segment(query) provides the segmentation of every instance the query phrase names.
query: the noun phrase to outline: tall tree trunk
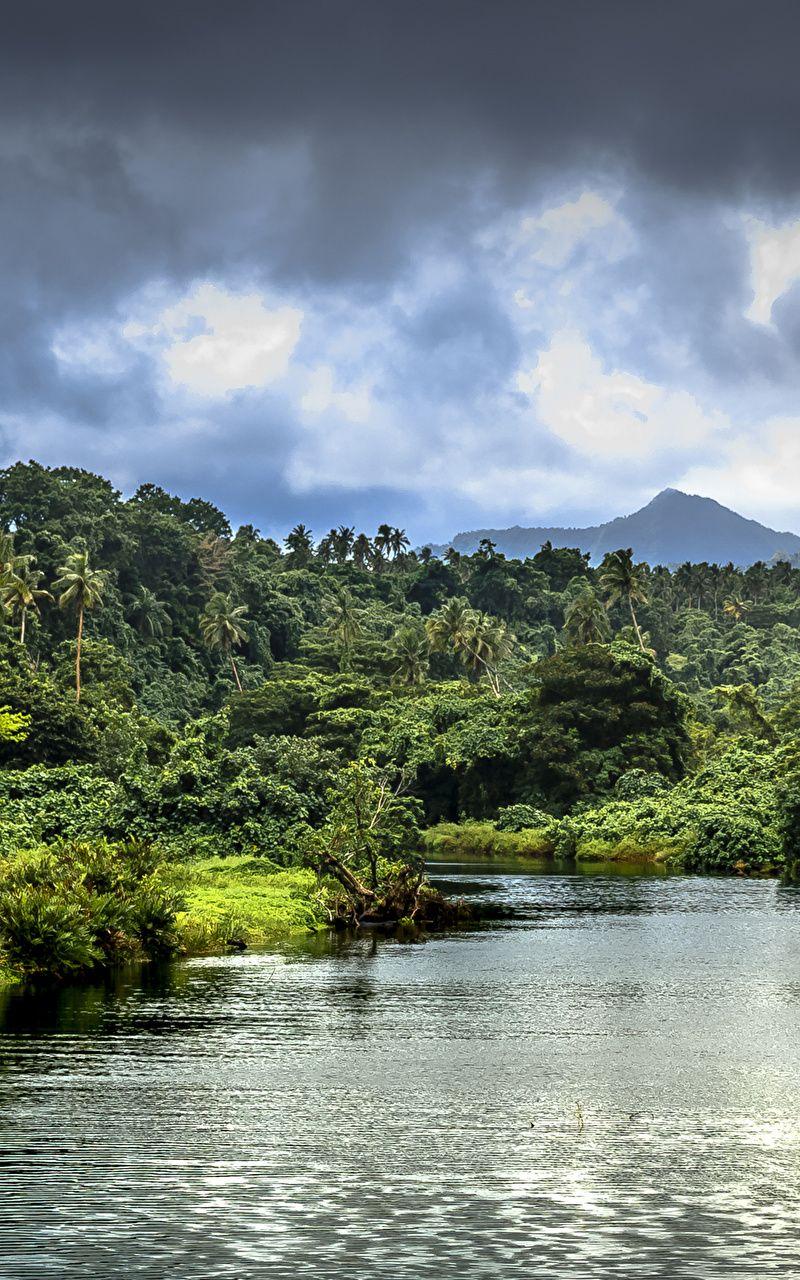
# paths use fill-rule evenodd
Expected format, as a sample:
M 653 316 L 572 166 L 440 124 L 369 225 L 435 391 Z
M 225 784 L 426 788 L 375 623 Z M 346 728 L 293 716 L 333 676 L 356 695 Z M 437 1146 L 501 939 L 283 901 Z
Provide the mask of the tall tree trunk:
M 81 690 L 81 659 L 82 641 L 84 617 L 84 610 L 83 605 L 79 606 L 76 657 L 76 702 L 80 702 Z
M 20 641 L 24 646 L 25 642 L 26 618 L 27 611 L 25 607 L 23 607 L 21 613 L 20 637 Z
M 490 665 L 476 650 L 465 644 L 464 647 L 468 653 L 472 656 L 476 663 L 480 663 L 488 680 L 491 690 L 496 698 L 500 698 L 501 694 L 499 673 L 494 669 Z M 477 675 L 477 666 L 474 673 Z
M 643 653 L 646 652 L 637 618 L 635 613 L 632 596 L 629 596 L 629 607 L 633 625 L 640 649 Z
M 232 670 L 239 693 L 242 693 L 243 691 L 235 661 L 231 653 L 230 659 Z

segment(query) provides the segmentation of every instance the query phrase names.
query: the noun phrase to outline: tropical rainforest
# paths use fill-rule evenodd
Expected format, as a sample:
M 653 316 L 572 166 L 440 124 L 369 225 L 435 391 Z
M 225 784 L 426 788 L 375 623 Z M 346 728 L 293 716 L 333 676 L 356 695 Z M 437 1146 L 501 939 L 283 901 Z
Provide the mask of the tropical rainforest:
M 344 525 L 321 534 L 298 524 L 280 544 L 248 524 L 234 529 L 222 511 L 198 497 L 185 501 L 149 483 L 125 499 L 106 479 L 82 470 L 27 463 L 0 470 L 0 963 L 7 973 L 74 973 L 127 958 L 258 941 L 271 928 L 387 920 L 435 923 L 453 910 L 424 879 L 425 854 L 649 860 L 698 871 L 790 875 L 800 853 L 800 570 L 788 564 L 648 566 L 622 547 L 594 567 L 581 551 L 544 546 L 527 560 L 507 559 L 486 539 L 473 555 L 412 549 L 405 531 L 383 523 L 373 534 Z

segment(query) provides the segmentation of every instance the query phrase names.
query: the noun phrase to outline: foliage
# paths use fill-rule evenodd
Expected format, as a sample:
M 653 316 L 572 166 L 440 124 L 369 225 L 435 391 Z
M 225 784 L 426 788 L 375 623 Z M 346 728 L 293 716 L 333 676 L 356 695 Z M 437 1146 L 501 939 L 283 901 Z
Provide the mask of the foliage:
M 104 837 L 109 832 L 110 814 L 117 797 L 117 788 L 113 781 L 99 772 L 96 766 L 85 764 L 59 766 L 35 765 L 23 770 L 0 770 L 0 855 L 9 855 L 17 848 L 66 840 L 91 840 Z
M 0 706 L 0 742 L 11 742 L 15 743 L 24 742 L 29 732 L 31 724 L 31 716 L 13 711 L 7 706 Z
M 782 754 L 753 744 L 750 748 L 734 746 L 693 775 L 674 786 L 632 799 L 614 799 L 599 807 L 573 814 L 570 820 L 578 857 L 595 858 L 602 846 L 602 857 L 664 857 L 681 862 L 684 867 L 697 870 L 751 872 L 782 867 L 786 856 L 781 843 L 778 802 L 779 784 L 783 767 Z
M 549 857 L 555 853 L 557 824 L 544 815 L 544 820 L 541 826 L 506 829 L 489 822 L 440 823 L 424 832 L 424 846 L 429 856 L 439 860 L 477 860 Z
M 107 480 L 78 469 L 28 463 L 0 469 L 0 856 L 42 843 L 138 840 L 159 845 L 168 859 L 258 858 L 290 868 L 306 858 L 321 868 L 327 855 L 357 879 L 353 901 L 368 915 L 376 902 L 423 901 L 418 827 L 434 825 L 433 846 L 494 854 L 499 849 L 682 860 L 683 865 L 716 870 L 762 870 L 798 860 L 799 779 L 790 752 L 800 730 L 800 568 L 787 564 L 646 566 L 622 548 L 593 568 L 584 552 L 545 545 L 529 560 L 507 559 L 486 539 L 473 555 L 412 550 L 407 533 L 385 522 L 372 534 L 343 523 L 320 536 L 297 524 L 281 546 L 248 525 L 236 530 L 213 504 L 146 484 L 125 500 Z M 62 928 L 43 898 L 27 905 L 45 932 Z M 75 957 L 87 940 L 75 924 Z
M 590 645 L 563 652 L 537 665 L 538 685 L 526 698 L 530 718 L 515 732 L 526 761 L 531 790 L 545 807 L 561 811 L 588 797 L 609 792 L 624 773 L 633 768 L 656 772 L 673 781 L 683 776 L 689 753 L 689 739 L 684 725 L 685 707 L 680 695 L 648 656 L 619 641 L 611 646 Z
M 280 869 L 266 859 L 243 856 L 231 856 L 177 864 L 171 872 L 171 882 L 180 892 L 184 904 L 177 916 L 177 927 L 181 948 L 191 953 L 214 950 L 229 944 L 255 946 L 282 934 L 318 928 L 326 922 L 325 893 L 313 872 L 306 868 Z
M 9 966 L 29 975 L 44 974 L 59 977 L 129 959 L 169 954 L 177 944 L 175 921 L 180 898 L 168 884 L 158 856 L 152 848 L 137 843 L 59 842 L 17 851 L 0 859 L 0 952 Z
M 329 810 L 325 820 L 305 841 L 306 859 L 321 870 L 340 877 L 345 887 L 363 886 L 373 898 L 385 891 L 396 874 L 392 863 L 402 857 L 408 863 L 419 844 L 420 834 L 419 820 L 421 807 L 418 801 L 403 794 L 406 778 L 392 770 L 380 769 L 372 760 L 358 760 L 350 763 L 343 771 L 329 795 Z

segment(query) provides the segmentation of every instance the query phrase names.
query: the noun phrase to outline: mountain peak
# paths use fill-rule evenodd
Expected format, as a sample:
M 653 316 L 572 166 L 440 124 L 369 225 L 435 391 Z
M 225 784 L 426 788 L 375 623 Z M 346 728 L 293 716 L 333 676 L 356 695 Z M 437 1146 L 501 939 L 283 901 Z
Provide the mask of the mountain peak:
M 478 530 L 458 535 L 451 544 L 462 552 L 474 550 L 481 538 L 489 537 L 504 554 L 521 558 L 534 554 L 547 539 L 556 547 L 577 547 L 591 555 L 594 564 L 607 552 L 631 545 L 637 558 L 652 564 L 675 564 L 687 561 L 724 564 L 730 562 L 741 566 L 800 553 L 800 536 L 790 532 L 779 532 L 744 517 L 710 498 L 667 487 L 658 493 L 640 510 L 589 528 L 546 527 Z
M 704 504 L 714 503 L 712 499 L 698 495 L 690 494 L 673 487 L 666 487 L 654 496 L 642 510 L 658 505 L 683 503 Z

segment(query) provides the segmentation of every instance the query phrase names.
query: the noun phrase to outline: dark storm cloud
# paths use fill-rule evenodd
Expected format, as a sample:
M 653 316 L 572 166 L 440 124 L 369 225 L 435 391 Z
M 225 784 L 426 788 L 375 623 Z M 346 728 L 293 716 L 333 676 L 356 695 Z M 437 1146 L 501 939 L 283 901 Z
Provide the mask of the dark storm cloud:
M 640 168 L 689 185 L 734 184 L 751 174 L 776 191 L 795 190 L 797 177 L 792 105 L 797 103 L 796 51 L 800 12 L 792 0 L 675 0 L 667 6 L 616 0 L 294 0 L 266 3 L 76 3 L 55 3 L 18 5 L 6 16 L 0 61 L 6 105 L 55 105 L 59 112 L 102 109 L 105 119 L 125 123 L 132 114 L 168 115 L 189 128 L 253 139 L 278 128 L 339 137 L 334 160 L 387 133 L 407 143 L 407 154 L 394 156 L 404 170 L 413 155 L 463 160 L 483 138 L 488 153 L 534 160 L 584 158 L 597 150 L 628 156 Z M 451 139 L 447 153 L 437 153 L 443 135 Z
M 126 259 L 142 244 L 178 271 L 202 266 L 201 236 L 181 236 L 178 217 L 193 211 L 145 200 L 130 188 L 114 148 L 114 134 L 146 127 L 202 139 L 210 168 L 226 148 L 294 140 L 310 150 L 311 182 L 304 208 L 294 210 L 291 236 L 276 246 L 256 218 L 246 233 L 248 251 L 268 250 L 277 270 L 363 276 L 394 267 L 420 230 L 464 198 L 463 179 L 488 169 L 498 183 L 496 198 L 521 200 L 535 177 L 573 166 L 618 166 L 679 188 L 725 196 L 753 187 L 776 200 L 796 192 L 800 183 L 795 130 L 799 91 L 796 58 L 800 11 L 796 3 L 706 0 L 654 5 L 635 0 L 424 0 L 287 0 L 283 3 L 151 3 L 29 3 L 6 14 L 0 52 L 0 104 L 6 122 L 53 120 L 106 134 L 63 149 L 56 163 L 109 224 L 100 229 L 99 253 L 123 218 L 131 236 Z M 236 253 L 218 226 L 215 251 Z M 44 183 L 58 203 L 58 171 Z M 194 246 L 196 262 L 186 261 L 187 245 Z M 81 244 L 71 260 L 80 271 Z M 164 153 L 165 184 L 172 161 Z M 55 274 L 67 281 L 63 262 Z
M 168 282 L 176 294 L 201 277 L 314 293 L 337 290 L 358 305 L 379 305 L 394 282 L 426 253 L 461 258 L 467 276 L 394 323 L 398 348 L 387 353 L 389 389 L 429 401 L 426 411 L 498 392 L 520 357 L 520 339 L 489 282 L 474 273 L 474 232 L 490 220 L 574 188 L 575 175 L 609 175 L 626 187 L 623 208 L 638 233 L 638 249 L 598 274 L 597 350 L 649 377 L 671 380 L 663 339 L 686 342 L 698 363 L 695 378 L 768 378 L 787 389 L 797 381 L 795 302 L 789 297 L 775 313 L 787 331 L 783 342 L 743 320 L 747 291 L 743 241 L 720 224 L 720 209 L 746 203 L 779 220 L 800 190 L 796 127 L 800 95 L 796 66 L 800 4 L 707 0 L 659 4 L 633 0 L 294 0 L 278 3 L 34 3 L 6 12 L 0 48 L 0 259 L 4 299 L 0 321 L 0 415 L 58 418 L 50 461 L 69 461 L 70 430 L 84 466 L 119 457 L 120 475 L 148 465 L 138 441 L 159 422 L 159 393 L 144 355 L 111 378 L 89 367 L 65 368 L 52 354 L 54 335 L 70 323 L 112 324 L 125 300 L 154 281 Z M 326 519 L 387 508 L 388 488 L 290 495 L 282 478 L 294 427 L 283 406 L 255 407 L 247 398 L 216 408 L 190 454 L 166 422 L 154 477 L 177 488 L 207 491 L 243 518 L 269 510 L 289 520 L 310 509 Z M 640 289 L 650 312 L 611 341 L 599 287 Z M 420 502 L 405 495 L 394 519 L 420 516 Z M 544 440 L 542 457 L 559 452 Z
M 645 294 L 648 306 L 620 339 L 617 334 L 610 343 L 602 311 L 588 328 L 596 351 L 659 381 L 671 382 L 676 373 L 666 341 L 683 346 L 698 362 L 696 374 L 717 379 L 738 396 L 741 385 L 754 376 L 764 378 L 794 394 L 800 372 L 799 352 L 776 340 L 773 334 L 747 320 L 744 314 L 751 299 L 747 246 L 740 227 L 715 203 L 639 184 L 618 205 L 636 229 L 637 245 L 623 259 L 602 269 L 596 287 L 610 298 L 627 289 Z M 684 361 L 677 373 L 685 379 L 688 373 Z

